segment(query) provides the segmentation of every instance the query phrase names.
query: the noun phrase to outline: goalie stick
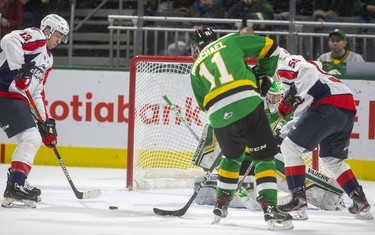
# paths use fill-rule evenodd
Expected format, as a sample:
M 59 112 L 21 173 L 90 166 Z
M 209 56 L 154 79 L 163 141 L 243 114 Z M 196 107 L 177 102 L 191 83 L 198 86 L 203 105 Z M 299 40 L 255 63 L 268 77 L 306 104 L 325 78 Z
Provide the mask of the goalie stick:
M 196 198 L 200 189 L 204 186 L 206 182 L 209 178 L 213 171 L 216 167 L 220 161 L 223 154 L 220 152 L 216 158 L 212 165 L 203 178 L 198 186 L 194 190 L 194 192 L 187 203 L 186 202 L 185 206 L 180 209 L 176 210 L 165 210 L 157 208 L 153 208 L 154 213 L 158 215 L 165 216 L 167 215 L 172 216 L 179 216 L 177 217 L 183 216 L 190 207 L 193 202 Z M 192 134 L 198 142 L 199 141 L 200 141 L 198 136 L 191 128 L 188 124 L 185 119 L 182 115 L 172 103 L 166 95 L 164 95 L 163 98 L 167 103 L 171 109 L 175 112 L 178 117 L 184 124 Z
M 100 189 L 96 189 L 90 190 L 84 192 L 78 191 L 73 182 L 70 176 L 58 151 L 56 147 L 53 148 L 54 153 L 57 158 L 60 165 L 72 189 L 75 195 L 78 199 L 90 199 L 99 197 L 101 195 L 101 191 Z M 29 91 L 25 90 L 26 94 L 36 114 L 36 116 L 32 113 L 31 113 L 39 124 L 43 126 L 44 126 L 43 120 L 38 110 L 37 110 L 35 102 L 32 97 Z

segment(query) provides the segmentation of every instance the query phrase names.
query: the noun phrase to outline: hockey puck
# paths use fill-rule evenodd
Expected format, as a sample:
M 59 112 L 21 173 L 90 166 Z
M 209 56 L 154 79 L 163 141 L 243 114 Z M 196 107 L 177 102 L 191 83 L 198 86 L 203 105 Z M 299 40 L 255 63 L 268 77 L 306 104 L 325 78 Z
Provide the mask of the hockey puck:
M 119 208 L 116 206 L 109 206 L 109 209 L 112 210 L 117 210 Z

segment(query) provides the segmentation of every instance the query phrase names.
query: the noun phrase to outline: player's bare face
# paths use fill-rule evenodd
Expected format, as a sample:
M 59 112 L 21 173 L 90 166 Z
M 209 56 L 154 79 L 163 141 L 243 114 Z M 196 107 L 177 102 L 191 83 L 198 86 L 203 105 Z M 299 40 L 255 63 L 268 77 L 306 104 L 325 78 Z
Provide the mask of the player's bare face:
M 61 42 L 63 38 L 65 35 L 60 32 L 56 31 L 55 31 L 48 40 L 47 42 L 47 46 L 50 50 L 54 48 L 58 45 L 62 43 Z
M 329 43 L 328 43 L 330 48 L 333 53 L 338 53 L 342 52 L 347 44 L 347 41 L 342 39 L 339 35 L 331 35 L 330 40 L 329 38 Z

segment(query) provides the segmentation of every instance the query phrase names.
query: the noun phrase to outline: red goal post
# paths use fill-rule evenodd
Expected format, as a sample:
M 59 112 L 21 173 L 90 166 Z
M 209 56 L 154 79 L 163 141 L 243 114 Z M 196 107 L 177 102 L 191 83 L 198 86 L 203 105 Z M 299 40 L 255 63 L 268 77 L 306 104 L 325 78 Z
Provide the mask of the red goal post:
M 128 140 L 127 161 L 127 188 L 131 189 L 136 188 L 144 189 L 172 187 L 177 188 L 183 184 L 180 179 L 188 179 L 188 186 L 193 182 L 193 177 L 204 173 L 202 169 L 195 166 L 190 161 L 197 145 L 197 141 L 161 97 L 166 94 L 179 110 L 195 133 L 200 136 L 204 125 L 208 120 L 206 114 L 199 110 L 190 85 L 190 68 L 194 60 L 189 56 L 149 56 L 139 55 L 132 59 L 130 65 L 129 104 Z M 317 166 L 317 160 L 306 159 L 308 166 Z M 245 61 L 251 66 L 257 64 L 257 59 L 249 59 Z

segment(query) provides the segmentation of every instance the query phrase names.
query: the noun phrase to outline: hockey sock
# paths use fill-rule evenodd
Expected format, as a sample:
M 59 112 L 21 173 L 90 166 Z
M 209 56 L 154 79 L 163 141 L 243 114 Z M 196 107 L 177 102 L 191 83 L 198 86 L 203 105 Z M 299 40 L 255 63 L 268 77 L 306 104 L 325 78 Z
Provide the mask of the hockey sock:
M 9 183 L 13 184 L 16 183 L 19 185 L 24 185 L 24 184 L 29 172 L 30 172 L 31 168 L 28 164 L 21 162 L 16 161 L 12 161 L 10 171 L 8 182 Z
M 336 180 L 337 182 L 349 197 L 351 197 L 352 192 L 359 186 L 359 184 L 354 174 L 351 169 L 348 169 L 339 176 Z
M 277 191 L 276 172 L 276 168 L 275 161 L 274 157 L 272 157 L 262 160 L 254 160 L 256 185 L 258 193 L 259 196 L 263 196 L 265 197 L 267 202 L 271 203 L 273 205 L 277 205 Z
M 229 159 L 225 157 L 222 158 L 219 165 L 218 176 L 218 180 L 216 192 L 216 197 L 220 196 L 222 190 L 224 190 L 230 193 L 230 202 L 233 198 L 233 196 L 237 188 L 238 181 L 239 177 L 239 171 L 241 167 L 242 161 L 244 160 L 245 156 L 245 152 L 243 152 L 243 153 L 239 158 L 235 159 Z

